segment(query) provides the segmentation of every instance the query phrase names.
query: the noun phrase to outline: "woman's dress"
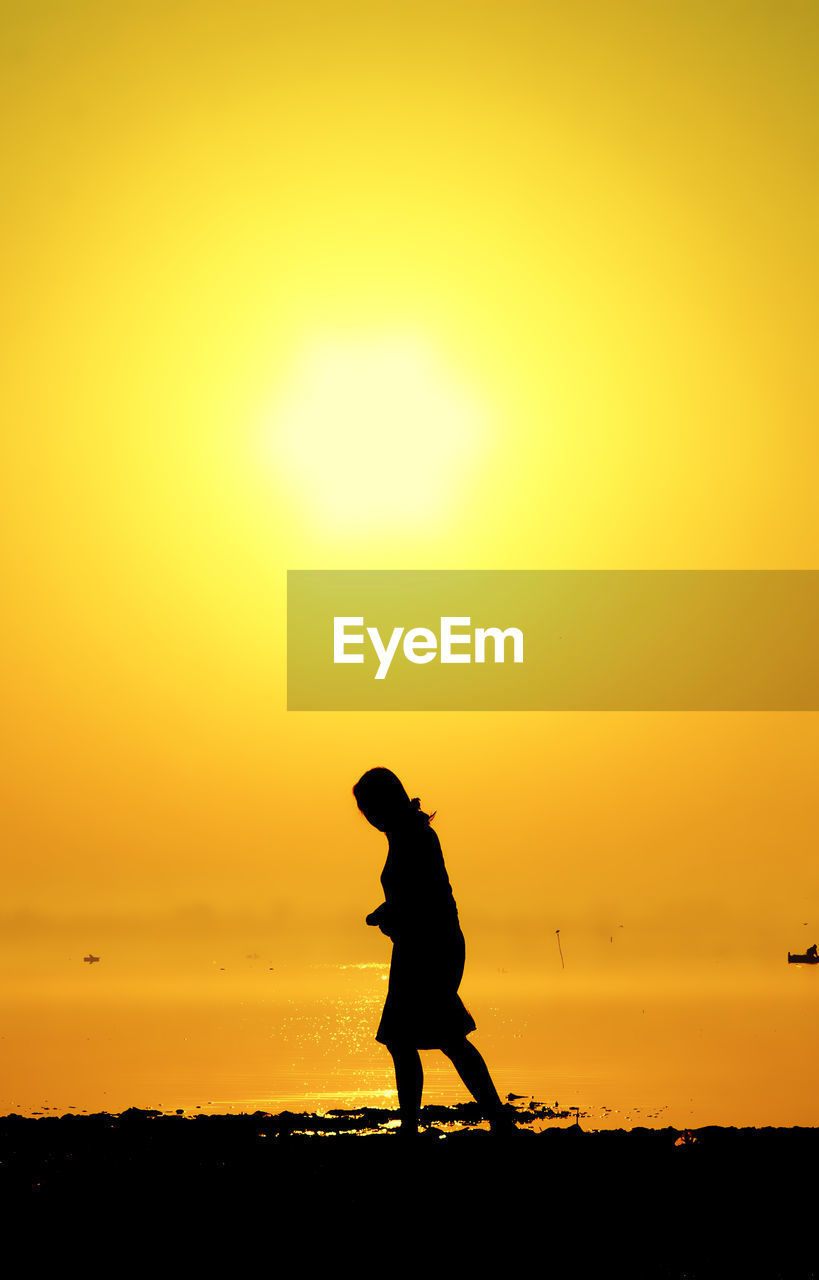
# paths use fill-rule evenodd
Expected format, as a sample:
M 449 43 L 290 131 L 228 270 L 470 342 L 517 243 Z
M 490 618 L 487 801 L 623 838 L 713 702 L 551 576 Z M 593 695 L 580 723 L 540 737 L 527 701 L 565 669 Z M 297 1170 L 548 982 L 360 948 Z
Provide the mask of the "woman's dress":
M 389 1047 L 394 1045 L 424 1049 L 441 1048 L 458 1043 L 477 1026 L 457 993 L 464 969 L 465 944 L 438 837 L 423 814 L 412 814 L 401 828 L 388 832 L 389 852 L 381 877 L 386 902 L 374 913 L 382 929 L 394 941 L 388 991 L 376 1039 Z

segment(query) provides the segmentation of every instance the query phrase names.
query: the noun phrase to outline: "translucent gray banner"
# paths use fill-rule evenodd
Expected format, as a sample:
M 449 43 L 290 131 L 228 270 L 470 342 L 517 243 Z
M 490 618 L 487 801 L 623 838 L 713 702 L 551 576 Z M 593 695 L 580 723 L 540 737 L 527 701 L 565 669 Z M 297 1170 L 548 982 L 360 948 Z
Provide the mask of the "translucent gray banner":
M 514 571 L 288 571 L 287 709 L 296 710 L 819 710 L 819 571 Z

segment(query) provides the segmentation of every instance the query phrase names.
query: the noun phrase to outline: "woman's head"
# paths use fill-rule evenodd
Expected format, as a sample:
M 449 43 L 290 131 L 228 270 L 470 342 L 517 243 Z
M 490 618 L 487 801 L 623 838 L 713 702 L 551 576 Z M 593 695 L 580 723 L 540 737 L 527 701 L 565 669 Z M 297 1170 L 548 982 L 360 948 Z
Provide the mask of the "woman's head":
M 371 824 L 381 831 L 388 831 L 418 815 L 428 823 L 434 815 L 427 815 L 421 811 L 419 797 L 410 799 L 398 777 L 388 768 L 376 767 L 367 771 L 352 788 L 359 809 Z

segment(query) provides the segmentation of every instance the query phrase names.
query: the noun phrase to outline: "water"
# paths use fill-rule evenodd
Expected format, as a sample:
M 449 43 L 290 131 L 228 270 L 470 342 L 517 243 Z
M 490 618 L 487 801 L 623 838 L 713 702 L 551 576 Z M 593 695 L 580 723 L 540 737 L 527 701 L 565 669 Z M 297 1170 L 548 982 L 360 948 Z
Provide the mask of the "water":
M 373 1039 L 385 993 L 386 966 L 315 966 L 297 999 L 298 974 L 284 975 L 277 990 L 241 978 L 214 986 L 98 983 L 55 989 L 53 983 L 30 984 L 25 998 L 7 999 L 2 1006 L 4 1081 L 0 1111 L 27 1114 L 125 1110 L 131 1106 L 187 1112 L 304 1111 L 396 1106 L 391 1058 Z M 579 980 L 510 982 L 504 989 L 473 974 L 466 998 L 479 1026 L 471 1038 L 484 1055 L 502 1096 L 513 1094 L 567 1112 L 577 1107 L 584 1127 L 819 1125 L 814 1066 L 817 1047 L 816 974 L 785 971 L 746 986 L 676 982 L 667 977 L 602 987 Z M 440 1053 L 424 1051 L 425 1102 L 449 1106 L 469 1099 L 451 1064 Z

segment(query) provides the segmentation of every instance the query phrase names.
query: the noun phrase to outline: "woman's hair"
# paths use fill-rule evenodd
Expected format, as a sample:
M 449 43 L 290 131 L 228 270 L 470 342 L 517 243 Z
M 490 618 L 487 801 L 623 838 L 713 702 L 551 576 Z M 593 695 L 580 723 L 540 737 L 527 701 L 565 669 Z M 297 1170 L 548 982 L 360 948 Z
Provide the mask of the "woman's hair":
M 354 796 L 359 807 L 369 807 L 382 813 L 400 818 L 414 812 L 428 824 L 434 817 L 437 810 L 430 815 L 421 810 L 419 797 L 410 799 L 402 783 L 392 771 L 383 767 L 376 767 L 365 772 L 352 789 Z

